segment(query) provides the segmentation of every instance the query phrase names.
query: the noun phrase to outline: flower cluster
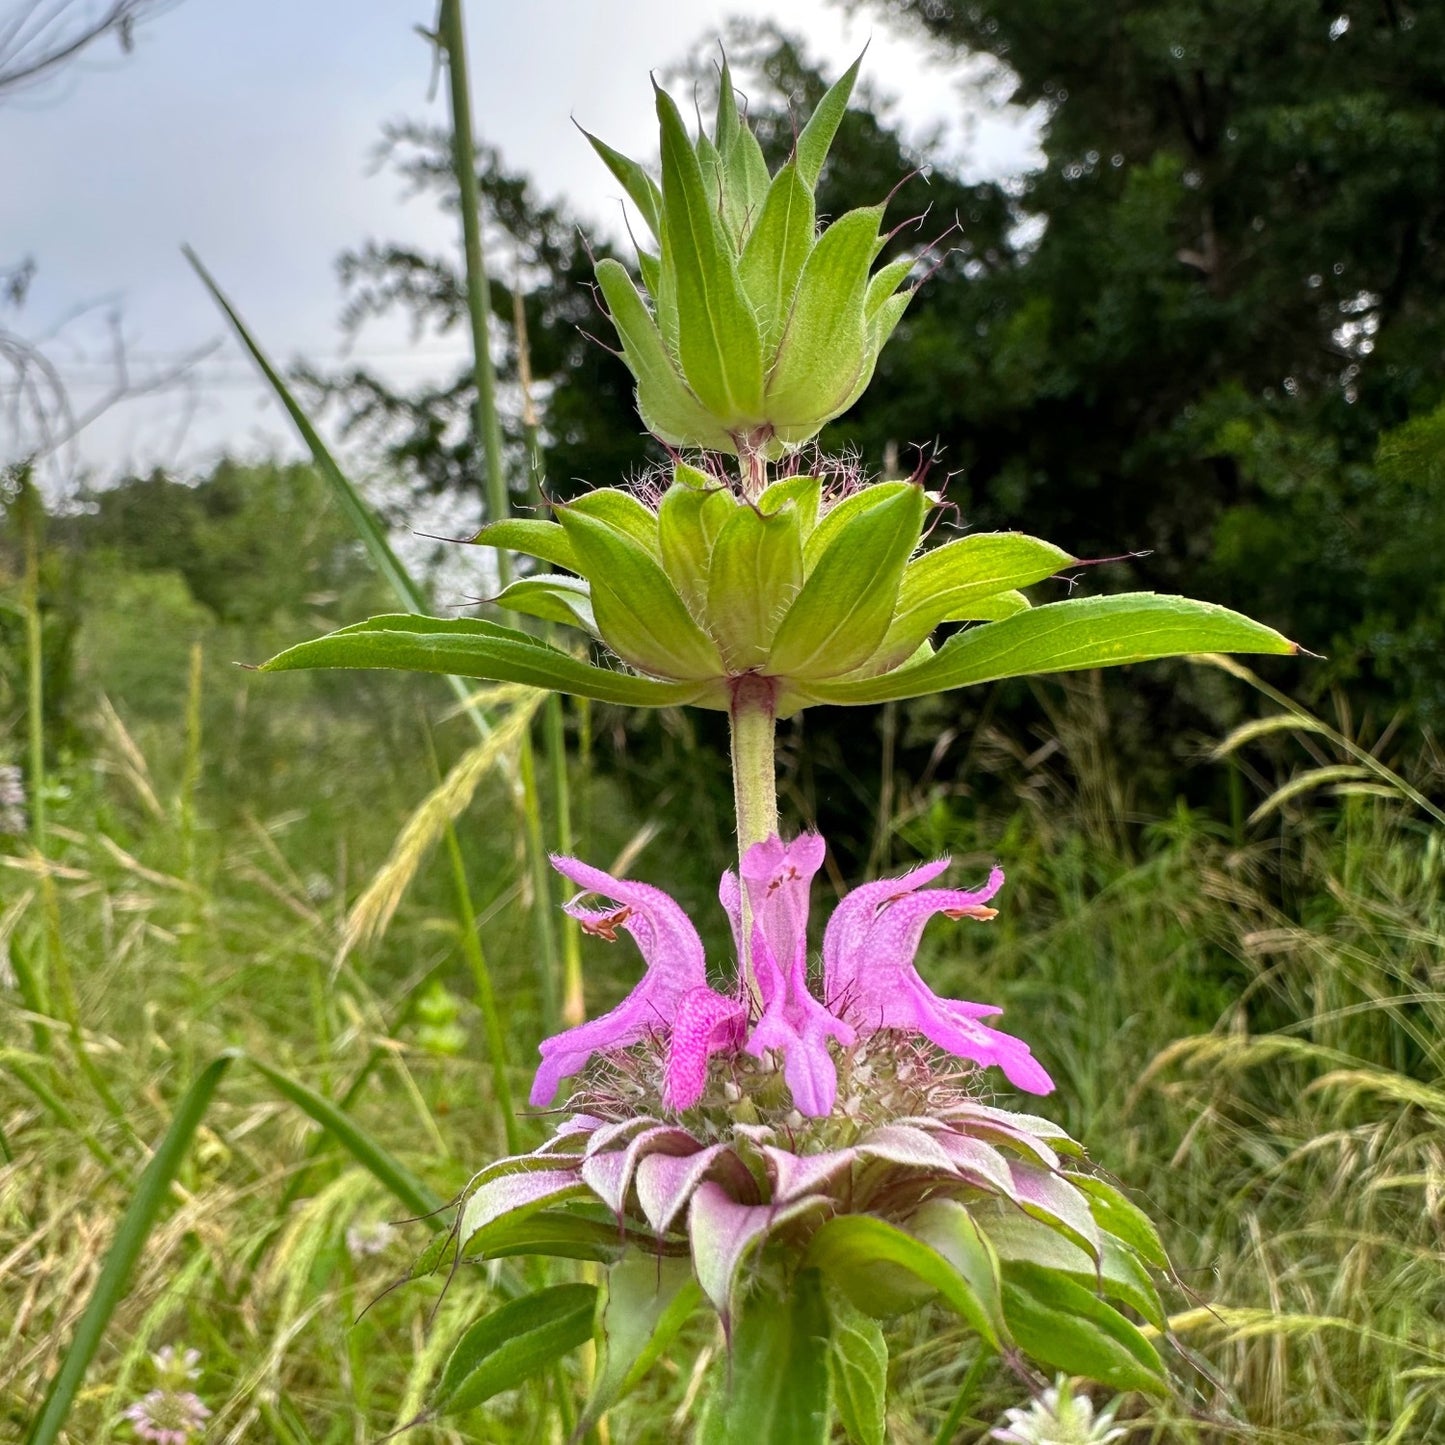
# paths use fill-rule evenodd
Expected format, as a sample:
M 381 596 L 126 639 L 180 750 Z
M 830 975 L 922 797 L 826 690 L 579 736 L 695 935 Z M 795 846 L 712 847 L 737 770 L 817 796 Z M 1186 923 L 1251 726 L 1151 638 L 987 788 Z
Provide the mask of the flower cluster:
M 995 1007 L 938 997 L 913 964 L 925 925 L 934 915 L 987 921 L 1004 876 L 997 868 L 978 890 L 929 889 L 947 860 L 853 890 L 836 908 L 825 929 L 820 993 L 808 986 L 808 888 L 823 860 L 823 839 L 806 833 L 788 843 L 774 836 L 746 850 L 739 875 L 725 874 L 719 891 L 742 960 L 735 985 L 721 992 L 707 981 L 702 942 L 681 908 L 659 888 L 611 876 L 569 857 L 553 860 L 564 876 L 612 906 L 567 905 L 589 933 L 612 941 L 623 930 L 636 940 L 646 964 L 645 976 L 623 1002 L 601 1017 L 545 1041 L 531 1102 L 550 1105 L 565 1078 L 577 1076 L 568 1113 L 538 1150 L 496 1162 L 473 1177 L 455 1231 L 459 1247 L 471 1256 L 554 1250 L 612 1259 L 631 1246 L 657 1258 L 689 1258 L 698 1287 L 730 1326 L 746 1286 L 784 1293 L 800 1271 L 817 1270 L 867 1314 L 890 1316 L 940 1294 L 960 1310 L 995 1350 L 1032 1349 L 1041 1268 L 1069 1282 L 1068 1309 L 1102 1310 L 1128 1344 L 1111 1384 L 1152 1389 L 1160 1368 L 1155 1351 L 1098 1293 L 1163 1322 L 1148 1266 L 1165 1263 L 1151 1226 L 1132 1204 L 1087 1166 L 1078 1145 L 1056 1124 L 988 1101 L 984 1070 L 997 1066 L 1016 1087 L 1044 1094 L 1053 1084 L 1025 1043 L 986 1024 Z
M 1023 1042 L 980 1022 L 1002 1011 L 993 1006 L 940 998 L 930 990 L 913 965 L 924 927 L 936 915 L 987 920 L 996 914 L 988 905 L 1005 880 L 996 867 L 983 887 L 974 891 L 924 888 L 949 866 L 945 859 L 853 891 L 837 907 L 824 934 L 822 1000 L 809 990 L 807 939 L 810 886 L 824 858 L 824 841 L 810 832 L 785 845 L 777 836 L 752 846 L 742 858 L 741 876 L 724 873 L 719 895 L 732 927 L 739 958 L 748 960 L 730 994 L 720 993 L 707 984 L 703 944 L 685 913 L 666 893 L 649 885 L 616 878 L 569 857 L 553 863 L 570 881 L 616 905 L 600 911 L 572 902 L 567 909 L 588 932 L 612 940 L 621 928 L 636 939 L 647 967 L 643 979 L 626 999 L 608 1014 L 544 1041 L 531 1102 L 549 1105 L 562 1079 L 579 1071 L 596 1053 L 611 1054 L 649 1038 L 663 1047 L 661 1106 L 673 1114 L 691 1109 L 703 1098 L 712 1057 L 776 1056 L 797 1113 L 815 1119 L 831 1114 L 838 1094 L 837 1066 L 830 1044 L 847 1048 L 883 1029 L 922 1036 L 942 1050 L 981 1066 L 997 1065 L 1015 1086 L 1038 1094 L 1052 1091 L 1052 1082 Z M 744 902 L 751 930 L 744 936 Z
M 160 1383 L 123 1412 L 123 1417 L 129 1421 L 137 1437 L 154 1445 L 187 1445 L 202 1432 L 212 1412 L 193 1390 L 182 1388 L 200 1377 L 200 1352 L 194 1349 L 179 1350 L 169 1344 L 151 1356 Z

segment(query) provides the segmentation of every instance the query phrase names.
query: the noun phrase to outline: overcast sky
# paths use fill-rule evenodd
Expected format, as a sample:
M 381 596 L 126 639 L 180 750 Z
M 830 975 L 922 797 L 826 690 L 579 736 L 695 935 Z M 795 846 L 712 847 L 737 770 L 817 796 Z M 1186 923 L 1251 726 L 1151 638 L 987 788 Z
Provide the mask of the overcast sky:
M 438 250 L 455 245 L 454 222 L 424 200 L 406 202 L 396 177 L 370 172 L 369 161 L 383 122 L 406 116 L 444 122 L 443 93 L 429 103 L 430 51 L 412 28 L 434 19 L 429 0 L 184 0 L 137 30 L 129 57 L 108 39 L 54 83 L 0 103 L 0 269 L 28 256 L 38 268 L 25 308 L 0 322 L 44 343 L 81 411 L 109 385 L 107 317 L 121 316 L 134 376 L 153 374 L 195 348 L 222 343 L 195 371 L 188 405 L 174 395 L 118 409 L 86 432 L 73 463 L 100 477 L 157 464 L 196 466 L 224 451 L 252 455 L 295 448 L 282 417 L 263 392 L 179 253 L 182 241 L 193 245 L 275 358 L 327 367 L 343 356 L 335 257 L 366 238 L 404 239 Z M 1034 161 L 1032 120 L 964 89 L 911 42 L 823 0 L 613 0 L 538 0 L 509 4 L 470 2 L 467 17 L 477 133 L 549 196 L 563 196 L 585 221 L 610 230 L 617 224 L 618 188 L 570 123 L 572 116 L 628 153 L 648 158 L 656 149 L 648 69 L 668 66 L 736 14 L 769 15 L 802 35 L 830 69 L 841 69 L 871 37 L 864 76 L 897 102 L 909 131 L 920 138 L 943 125 L 942 148 L 976 174 L 1016 174 Z M 371 328 L 358 341 L 355 353 L 398 378 L 434 373 L 461 343 Z M 0 433 L 0 459 L 18 443 Z

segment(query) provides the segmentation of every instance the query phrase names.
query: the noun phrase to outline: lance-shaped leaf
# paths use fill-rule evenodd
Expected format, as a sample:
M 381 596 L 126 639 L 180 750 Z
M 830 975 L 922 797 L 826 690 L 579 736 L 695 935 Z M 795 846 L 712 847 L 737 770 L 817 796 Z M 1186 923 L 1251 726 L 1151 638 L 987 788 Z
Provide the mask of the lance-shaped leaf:
M 513 582 L 494 599 L 496 606 L 547 621 L 584 630 L 595 638 L 599 635 L 591 605 L 589 584 L 584 579 L 558 574 L 537 574 Z
M 868 335 L 863 308 L 869 268 L 877 252 L 882 206 L 852 211 L 837 220 L 823 233 L 806 261 L 766 385 L 766 402 L 769 418 L 777 428 L 817 425 L 832 416 L 850 393 L 866 360 Z
M 663 568 L 695 617 L 702 618 L 706 610 L 709 573 L 713 546 L 720 531 L 738 506 L 728 489 L 718 484 L 708 484 L 705 489 L 694 484 L 687 474 L 702 477 L 690 468 L 678 467 L 677 479 L 664 495 L 659 506 L 657 524 L 659 549 Z
M 661 237 L 661 194 L 655 182 L 642 166 L 614 149 L 579 126 L 583 134 L 631 199 L 655 238 Z
M 760 320 L 764 355 L 771 357 L 782 337 L 799 280 L 815 241 L 814 195 L 799 176 L 795 165 L 790 162 L 772 179 L 739 260 L 739 279 Z
M 602 1360 L 575 1432 L 579 1437 L 591 1430 L 609 1408 L 634 1388 L 664 1353 L 703 1298 L 686 1259 L 661 1259 L 631 1248 L 607 1273 L 605 1302 L 601 1318 Z
M 854 1306 L 840 1293 L 834 1290 L 827 1299 L 831 1324 L 829 1362 L 838 1414 L 848 1436 L 857 1445 L 885 1445 L 888 1351 L 885 1336 L 879 1324 Z
M 697 624 L 653 553 L 632 535 L 576 506 L 558 509 L 562 523 L 573 543 L 582 569 L 591 584 L 592 606 L 599 630 L 613 651 L 642 670 L 663 677 L 700 679 L 719 676 L 723 670 L 717 648 Z M 649 512 L 654 543 L 656 520 Z
M 707 597 L 707 609 L 711 630 L 731 673 L 741 673 L 765 662 L 777 625 L 803 584 L 802 547 L 795 505 L 790 504 L 769 516 L 745 506 L 735 507 L 717 537 L 711 557 Z
M 463 1251 L 464 1257 L 485 1260 L 513 1257 L 542 1256 L 583 1260 L 611 1264 L 622 1255 L 624 1244 L 613 1220 L 602 1221 L 559 1210 L 523 1211 L 500 1218 L 476 1230 L 469 1238 Z
M 762 404 L 763 380 L 758 324 L 737 277 L 735 260 L 706 187 L 701 166 L 673 100 L 659 89 L 657 93 L 657 112 L 661 127 L 664 223 L 668 242 L 662 261 L 675 280 L 679 359 L 687 382 L 698 398 L 730 430 L 756 419 Z
M 589 664 L 526 634 L 475 619 L 447 620 L 401 614 L 380 616 L 288 649 L 265 663 L 260 670 L 273 672 L 322 668 L 372 668 L 437 673 L 524 684 L 624 706 L 661 707 L 690 703 L 727 709 L 727 692 L 690 682 L 667 682 Z
M 1164 1328 L 1162 1307 L 1155 1285 L 1137 1256 L 1119 1241 L 1107 1235 L 1098 1263 L 1076 1244 L 1046 1224 L 1012 1209 L 983 1202 L 970 1206 L 977 1227 L 981 1227 L 998 1258 L 1006 1264 L 1027 1263 L 1062 1274 L 1090 1290 L 1095 1290 L 1133 1309 L 1158 1328 Z
M 905 484 L 902 490 L 892 493 L 837 528 L 776 632 L 766 669 L 772 675 L 803 679 L 835 677 L 860 665 L 877 649 L 889 627 L 904 567 L 918 540 L 926 505 L 922 490 Z
M 637 402 L 642 419 L 650 432 L 672 445 L 731 449 L 732 444 L 726 430 L 689 388 L 674 363 L 659 328 L 622 265 L 609 258 L 596 263 L 596 277 L 623 348 L 624 358 L 637 381 Z
M 511 518 L 487 524 L 471 539 L 472 543 L 525 554 L 572 572 L 579 570 L 573 546 L 561 526 L 554 522 L 535 519 Z
M 1183 598 L 1141 593 L 1055 602 L 954 636 L 929 659 L 873 678 L 815 682 L 797 691 L 814 702 L 860 704 L 903 699 L 1004 678 L 1112 666 L 1168 657 L 1217 652 L 1294 654 L 1298 647 L 1273 629 L 1219 606 Z
M 1164 1370 L 1156 1350 L 1134 1325 L 1086 1287 L 1040 1266 L 1014 1263 L 1004 1267 L 1003 1296 L 1006 1316 L 1017 1344 L 1032 1358 L 1048 1366 L 1098 1381 L 1117 1390 L 1139 1390 L 1161 1396 L 1166 1390 Z
M 937 1198 L 925 1202 L 909 1222 L 909 1231 L 947 1260 L 965 1281 L 987 1315 L 999 1339 L 1007 1339 L 1008 1333 L 1003 1311 L 999 1258 L 991 1242 L 971 1215 L 971 1209 L 953 1199 Z
M 430 1408 L 438 1414 L 453 1415 L 468 1410 L 546 1369 L 565 1354 L 591 1339 L 598 1292 L 594 1285 L 566 1284 L 547 1288 L 509 1302 L 471 1326 L 461 1338 L 446 1365 Z
M 824 1223 L 813 1236 L 804 1258 L 805 1265 L 815 1267 L 859 1309 L 878 1318 L 909 1309 L 935 1293 L 997 1351 L 1008 1337 L 1000 1328 L 996 1285 L 986 1285 L 983 1295 L 949 1258 L 931 1245 L 874 1215 L 838 1215 Z
M 795 160 L 802 178 L 810 189 L 816 187 L 822 168 L 847 107 L 863 58 L 861 53 L 854 63 L 828 90 L 798 137 L 795 148 Z
M 759 1291 L 746 1301 L 732 1333 L 732 1358 L 724 1437 L 729 1445 L 825 1445 L 829 1435 L 830 1381 L 828 1365 L 829 1319 L 819 1276 L 805 1269 L 793 1281 L 786 1295 L 780 1298 Z

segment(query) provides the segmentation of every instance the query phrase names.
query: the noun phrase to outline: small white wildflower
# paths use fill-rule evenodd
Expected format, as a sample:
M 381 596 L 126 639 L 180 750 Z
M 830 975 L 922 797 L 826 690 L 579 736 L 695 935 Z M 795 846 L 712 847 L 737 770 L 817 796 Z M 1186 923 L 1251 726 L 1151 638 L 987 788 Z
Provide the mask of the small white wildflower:
M 345 1238 L 348 1251 L 354 1261 L 381 1254 L 387 1249 L 396 1237 L 397 1232 L 392 1225 L 383 1220 L 369 1223 L 353 1225 L 347 1229 Z
M 151 1355 L 152 1362 L 158 1374 L 172 1383 L 197 1380 L 200 1376 L 201 1352 L 191 1347 L 179 1352 L 174 1345 L 167 1345 Z
M 1086 1395 L 1074 1395 L 1072 1382 L 1063 1376 L 1027 1408 L 1013 1408 L 1006 1411 L 1006 1424 L 995 1428 L 990 1433 L 990 1439 L 1008 1445 L 1107 1445 L 1124 1437 L 1128 1429 L 1113 1424 L 1117 1403 L 1109 1406 L 1095 1419 L 1093 1404 Z

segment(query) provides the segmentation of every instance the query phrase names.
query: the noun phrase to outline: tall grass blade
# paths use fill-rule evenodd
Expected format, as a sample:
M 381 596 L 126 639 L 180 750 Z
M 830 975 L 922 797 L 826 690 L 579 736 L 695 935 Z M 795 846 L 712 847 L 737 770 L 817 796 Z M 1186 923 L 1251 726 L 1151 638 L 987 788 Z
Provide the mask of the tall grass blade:
M 291 1076 L 258 1059 L 251 1058 L 250 1062 L 283 1096 L 331 1133 L 342 1146 L 413 1214 L 440 1229 L 443 1225 L 440 1215 L 447 1204 L 403 1165 L 366 1131 L 332 1102 Z
M 131 1202 L 119 1224 L 97 1282 L 40 1411 L 27 1434 L 26 1445 L 55 1445 L 110 1319 L 122 1299 L 132 1269 L 142 1251 L 183 1162 L 191 1140 L 222 1078 L 239 1053 L 229 1050 L 208 1064 L 184 1095 L 157 1150 L 141 1176 Z
M 423 615 L 429 610 L 424 595 L 390 546 L 386 533 L 359 492 L 348 479 L 284 381 L 193 250 L 182 247 L 186 257 L 287 412 L 341 506 L 379 570 L 406 611 Z M 450 676 L 449 684 L 465 705 L 472 687 L 461 679 Z M 490 727 L 481 712 L 468 706 L 467 713 L 483 737 Z

